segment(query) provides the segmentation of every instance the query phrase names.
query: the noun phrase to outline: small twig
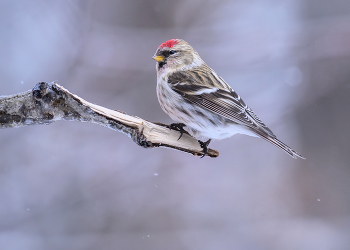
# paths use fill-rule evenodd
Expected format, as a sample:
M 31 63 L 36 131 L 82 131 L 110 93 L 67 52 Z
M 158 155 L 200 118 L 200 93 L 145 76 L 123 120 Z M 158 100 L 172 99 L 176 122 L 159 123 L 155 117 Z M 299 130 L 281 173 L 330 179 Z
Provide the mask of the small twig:
M 136 143 L 141 146 L 146 148 L 161 147 L 166 147 L 190 153 L 199 156 L 203 155 L 202 148 L 197 140 L 185 132 L 179 141 L 180 132 L 169 128 L 169 126 L 159 123 L 153 123 L 134 116 L 130 116 L 123 112 L 112 110 L 90 103 L 79 97 L 71 93 L 67 90 L 54 82 L 50 83 L 40 82 L 33 89 L 26 92 L 10 96 L 0 96 L 0 128 L 10 128 L 19 127 L 27 125 L 33 125 L 50 124 L 57 120 L 78 121 L 95 123 L 126 134 Z M 220 154 L 217 150 L 208 149 L 207 155 L 211 157 L 216 157 Z

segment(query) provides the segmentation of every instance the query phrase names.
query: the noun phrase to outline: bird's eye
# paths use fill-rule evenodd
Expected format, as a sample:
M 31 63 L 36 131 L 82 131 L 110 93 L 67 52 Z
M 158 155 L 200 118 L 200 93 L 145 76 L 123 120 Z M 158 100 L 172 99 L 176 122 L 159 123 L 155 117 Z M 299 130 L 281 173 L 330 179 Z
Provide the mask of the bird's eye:
M 171 55 L 175 54 L 177 52 L 173 50 L 170 50 L 169 53 Z

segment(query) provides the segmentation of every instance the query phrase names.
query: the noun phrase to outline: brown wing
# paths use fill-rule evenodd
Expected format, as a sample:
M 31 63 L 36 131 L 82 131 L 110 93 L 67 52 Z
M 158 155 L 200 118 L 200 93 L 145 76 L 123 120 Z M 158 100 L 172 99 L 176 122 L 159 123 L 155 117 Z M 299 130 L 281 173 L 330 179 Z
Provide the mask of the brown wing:
M 244 102 L 237 93 L 228 86 L 222 79 L 218 79 L 216 74 L 198 74 L 195 70 L 191 71 L 177 72 L 168 77 L 168 82 L 173 90 L 182 96 L 186 101 L 199 106 L 239 124 L 244 125 L 251 129 L 254 132 L 260 135 L 265 135 L 276 138 L 272 131 L 264 124 Z M 220 81 L 220 85 L 207 84 L 207 82 L 213 83 L 213 79 L 216 82 Z

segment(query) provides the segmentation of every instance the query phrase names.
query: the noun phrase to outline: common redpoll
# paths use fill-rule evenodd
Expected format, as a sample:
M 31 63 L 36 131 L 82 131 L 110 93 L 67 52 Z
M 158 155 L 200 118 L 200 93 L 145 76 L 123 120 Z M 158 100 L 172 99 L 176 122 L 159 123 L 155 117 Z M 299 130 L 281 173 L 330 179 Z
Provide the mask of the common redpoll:
M 202 60 L 197 52 L 186 42 L 180 39 L 172 39 L 160 45 L 157 50 L 153 58 L 157 61 L 157 96 L 162 109 L 177 123 L 172 124 L 170 128 L 177 128 L 182 133 L 184 132 L 183 127 L 186 126 L 188 132 L 194 137 L 198 139 L 207 138 L 206 142 L 199 141 L 203 149 L 204 155 L 207 153 L 207 147 L 212 139 L 224 139 L 238 133 L 262 138 L 280 148 L 294 158 L 303 157 L 278 139 L 273 133 L 254 113 L 231 87 L 213 70 Z

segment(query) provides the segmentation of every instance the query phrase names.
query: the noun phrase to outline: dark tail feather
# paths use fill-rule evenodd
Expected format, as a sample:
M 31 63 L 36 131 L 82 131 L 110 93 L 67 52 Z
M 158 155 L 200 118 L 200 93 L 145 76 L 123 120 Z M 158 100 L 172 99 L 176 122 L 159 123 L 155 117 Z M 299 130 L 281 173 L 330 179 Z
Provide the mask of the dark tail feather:
M 276 138 L 271 137 L 267 135 L 258 134 L 260 137 L 273 144 L 283 150 L 288 154 L 295 159 L 297 159 L 297 157 L 304 159 L 305 159 L 304 157 L 282 142 L 275 137 Z

